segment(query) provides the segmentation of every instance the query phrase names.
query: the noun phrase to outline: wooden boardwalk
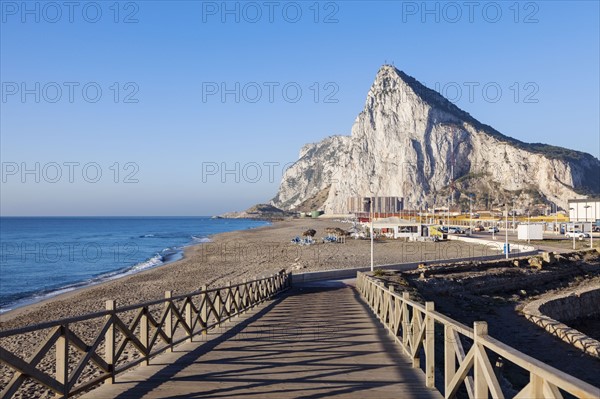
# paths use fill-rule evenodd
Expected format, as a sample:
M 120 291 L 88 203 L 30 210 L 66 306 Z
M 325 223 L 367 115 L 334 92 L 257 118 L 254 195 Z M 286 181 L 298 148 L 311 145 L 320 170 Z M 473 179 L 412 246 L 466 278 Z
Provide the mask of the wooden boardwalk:
M 441 398 L 439 392 L 425 387 L 425 378 L 421 370 L 411 368 L 410 362 L 352 287 L 340 282 L 328 282 L 298 287 L 223 326 L 217 331 L 211 332 L 204 341 L 197 337 L 198 342 L 186 343 L 175 348 L 174 352 L 160 355 L 149 364 L 118 376 L 115 384 L 102 386 L 88 393 L 84 398 L 278 398 L 321 398 L 328 397 L 351 398 Z

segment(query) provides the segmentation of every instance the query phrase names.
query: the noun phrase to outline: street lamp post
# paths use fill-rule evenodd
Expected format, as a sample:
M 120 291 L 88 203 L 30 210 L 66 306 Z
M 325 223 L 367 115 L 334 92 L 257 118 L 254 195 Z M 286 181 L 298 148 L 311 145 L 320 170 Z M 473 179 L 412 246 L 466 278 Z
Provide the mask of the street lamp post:
M 373 204 L 374 200 L 372 197 L 370 200 L 370 208 L 371 212 L 370 223 L 370 239 L 371 237 L 370 244 L 370 264 L 371 272 L 375 271 L 374 270 L 374 239 L 373 218 L 374 215 L 373 210 Z
M 575 227 L 574 222 L 571 222 L 570 220 L 571 226 L 572 224 L 571 233 L 573 237 L 573 250 L 577 249 L 576 248 L 575 237 Z M 571 207 L 569 209 L 574 211 L 575 209 Z
M 530 242 L 530 211 L 528 211 L 528 220 L 527 237 L 527 241 L 529 245 Z
M 512 216 L 512 221 L 513 233 L 515 229 L 516 231 L 515 218 L 515 199 L 513 198 Z
M 505 203 L 505 208 L 506 212 L 505 219 L 505 249 L 506 259 L 510 258 L 509 257 L 508 238 L 508 203 Z
M 589 231 L 590 237 L 590 249 L 594 248 L 593 247 L 593 228 L 591 220 L 590 223 L 590 233 Z M 587 217 L 588 208 L 592 207 L 590 205 L 586 203 L 585 207 L 584 207 L 586 211 L 586 223 L 588 220 L 588 215 Z
M 469 217 L 469 231 L 470 235 L 473 235 L 472 218 L 473 213 L 472 212 L 472 197 L 470 194 L 469 197 L 470 210 Z
M 447 200 L 447 213 L 446 211 L 447 220 L 446 227 L 449 228 L 449 209 L 450 211 L 449 207 L 450 201 L 448 197 Z

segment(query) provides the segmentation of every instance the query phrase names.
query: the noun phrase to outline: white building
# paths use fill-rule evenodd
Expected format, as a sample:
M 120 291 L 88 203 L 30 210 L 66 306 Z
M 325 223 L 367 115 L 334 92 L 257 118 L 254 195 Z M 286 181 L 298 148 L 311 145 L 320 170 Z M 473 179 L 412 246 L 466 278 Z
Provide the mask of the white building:
M 414 239 L 423 235 L 424 234 L 423 227 L 420 223 L 411 222 L 395 217 L 388 218 L 373 220 L 373 228 L 376 234 L 383 234 L 395 239 L 400 238 L 405 238 Z M 370 223 L 365 223 L 366 228 L 370 228 Z
M 517 228 L 518 240 L 543 240 L 544 224 L 538 223 L 534 223 L 530 224 L 519 224 Z
M 568 200 L 569 214 L 569 218 L 571 222 L 595 222 L 600 219 L 600 198 L 589 198 L 587 199 L 576 199 Z

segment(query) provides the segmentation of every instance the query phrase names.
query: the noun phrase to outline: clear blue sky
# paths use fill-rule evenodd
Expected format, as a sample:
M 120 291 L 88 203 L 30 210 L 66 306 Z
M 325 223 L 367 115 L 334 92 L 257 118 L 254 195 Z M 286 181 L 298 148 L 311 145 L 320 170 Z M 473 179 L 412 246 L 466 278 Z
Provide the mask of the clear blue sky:
M 503 133 L 527 142 L 543 142 L 584 151 L 600 157 L 599 2 L 478 2 L 472 9 L 464 2 L 424 2 L 377 1 L 305 2 L 228 2 L 225 10 L 222 2 L 164 1 L 111 2 L 77 2 L 71 10 L 61 2 L 19 2 L 2 1 L 0 68 L 2 85 L 1 122 L 2 189 L 0 195 L 1 215 L 207 215 L 244 208 L 270 199 L 276 192 L 283 165 L 296 160 L 301 146 L 333 134 L 348 134 L 379 67 L 386 61 L 455 100 L 457 105 Z M 234 172 L 221 174 L 222 165 Z M 230 90 L 222 99 L 222 88 Z

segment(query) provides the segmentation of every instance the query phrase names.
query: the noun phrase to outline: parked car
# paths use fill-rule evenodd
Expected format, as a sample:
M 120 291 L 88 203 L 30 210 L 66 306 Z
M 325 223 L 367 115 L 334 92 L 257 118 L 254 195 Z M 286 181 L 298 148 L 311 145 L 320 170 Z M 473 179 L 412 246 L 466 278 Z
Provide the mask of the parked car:
M 573 232 L 569 232 L 565 233 L 565 237 L 567 238 L 571 238 L 576 237 L 574 238 L 581 239 L 588 238 L 591 236 L 587 233 L 585 233 L 577 230 Z
M 448 229 L 448 233 L 453 234 L 464 234 L 465 232 L 464 230 L 458 227 L 449 227 Z
M 594 232 L 600 232 L 600 226 L 594 226 L 592 230 Z
M 492 226 L 487 229 L 488 232 L 493 233 L 498 233 L 499 231 L 498 227 Z
M 474 230 L 474 231 L 478 232 L 482 232 L 486 230 L 485 229 L 482 225 L 479 225 L 475 227 Z

